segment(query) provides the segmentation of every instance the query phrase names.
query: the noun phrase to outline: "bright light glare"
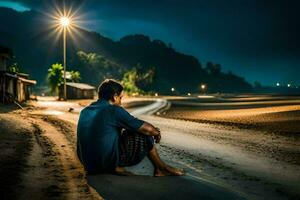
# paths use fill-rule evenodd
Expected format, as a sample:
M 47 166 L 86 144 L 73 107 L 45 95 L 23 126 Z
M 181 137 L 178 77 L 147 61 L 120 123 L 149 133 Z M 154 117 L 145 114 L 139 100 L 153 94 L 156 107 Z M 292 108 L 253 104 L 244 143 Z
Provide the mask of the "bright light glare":
M 55 48 L 55 44 L 59 41 L 61 37 L 64 32 L 67 34 L 68 40 L 73 41 L 84 39 L 86 40 L 86 37 L 84 37 L 82 29 L 86 27 L 84 26 L 91 21 L 86 19 L 89 18 L 87 13 L 81 13 L 82 6 L 75 5 L 74 1 L 67 1 L 71 3 L 66 4 L 62 3 L 65 1 L 46 1 L 50 3 L 46 5 L 46 12 L 42 12 L 46 17 L 41 19 L 45 21 L 46 29 L 50 33 L 42 35 L 48 39 L 54 40 L 50 47 L 51 50 Z M 81 43 L 77 42 L 73 42 L 76 47 Z
M 60 23 L 63 27 L 67 27 L 70 23 L 70 19 L 66 17 L 61 17 L 60 19 Z

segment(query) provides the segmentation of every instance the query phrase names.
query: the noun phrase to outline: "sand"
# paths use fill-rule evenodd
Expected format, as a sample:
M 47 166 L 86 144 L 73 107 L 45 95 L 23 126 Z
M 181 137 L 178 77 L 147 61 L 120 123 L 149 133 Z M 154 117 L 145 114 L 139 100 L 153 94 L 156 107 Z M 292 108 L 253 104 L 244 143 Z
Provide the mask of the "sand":
M 86 199 L 102 199 L 100 195 L 93 190 L 87 183 L 85 177 L 85 173 L 74 152 L 74 140 L 69 140 L 58 127 L 48 122 L 44 116 L 31 115 L 30 112 L 36 108 L 27 107 L 23 110 L 9 110 L 9 112 L 0 112 L 0 147 L 4 149 L 0 154 L 1 199 Z
M 193 153 L 192 148 L 196 149 L 198 143 L 193 146 L 186 144 L 178 145 L 174 138 L 180 139 L 183 135 L 177 132 L 181 130 L 186 130 L 188 141 L 195 142 L 199 140 L 199 144 L 208 145 L 213 148 L 219 146 L 226 155 L 228 148 L 239 149 L 267 160 L 274 160 L 281 165 L 287 163 L 291 166 L 299 166 L 299 154 L 298 125 L 294 123 L 299 119 L 298 106 L 294 101 L 288 105 L 280 103 L 280 105 L 269 103 L 266 110 L 261 102 L 257 107 L 257 98 L 247 98 L 254 103 L 246 108 L 240 105 L 237 110 L 234 104 L 229 107 L 222 105 L 215 109 L 216 105 L 213 99 L 209 99 L 209 104 L 200 108 L 192 105 L 173 104 L 170 110 L 161 112 L 158 117 L 150 116 L 140 116 L 144 119 L 159 125 L 163 125 L 163 136 L 162 143 L 158 145 L 161 156 L 168 162 L 180 167 L 184 166 L 188 171 L 188 177 L 167 177 L 160 179 L 149 176 L 123 177 L 106 174 L 86 177 L 84 171 L 75 154 L 76 124 L 79 112 L 83 105 L 87 105 L 91 101 L 71 101 L 59 103 L 45 99 L 34 103 L 22 110 L 15 110 L 10 106 L 0 109 L 0 133 L 8 134 L 13 131 L 13 137 L 9 139 L 3 139 L 4 134 L 0 135 L 1 148 L 9 149 L 0 153 L 0 164 L 8 163 L 9 157 L 20 160 L 13 171 L 16 178 L 11 183 L 9 176 L 3 179 L 5 173 L 0 173 L 1 180 L 7 185 L 1 190 L 13 195 L 22 199 L 40 199 L 41 195 L 45 199 L 99 199 L 103 198 L 112 199 L 173 199 L 177 197 L 181 199 L 195 199 L 199 198 L 208 199 L 243 199 L 244 197 L 252 199 L 263 199 L 267 197 L 274 199 L 289 199 L 297 198 L 279 185 L 268 182 L 262 178 L 246 174 L 236 166 L 207 151 L 208 155 Z M 150 103 L 154 100 L 140 99 L 138 103 L 128 103 L 127 106 L 130 111 L 134 111 L 135 107 Z M 284 123 L 286 127 L 279 125 L 283 131 L 275 131 L 266 124 L 274 125 L 273 121 Z M 226 101 L 238 103 L 245 100 L 243 97 L 227 99 Z M 197 133 L 196 127 L 204 127 L 203 122 L 208 125 L 205 132 Z M 14 145 L 25 144 L 20 152 L 15 154 Z M 189 123 L 181 123 L 182 119 L 189 121 L 196 121 L 198 125 L 189 125 Z M 173 121 L 166 119 L 162 120 L 161 116 L 169 118 L 176 118 L 181 120 Z M 9 148 L 3 145 L 8 141 L 13 145 Z M 175 100 L 181 102 L 187 99 L 179 97 Z M 236 191 L 247 192 L 247 196 Z M 68 113 L 70 107 L 75 108 Z M 264 98 L 259 101 L 269 101 Z M 222 133 L 222 129 L 227 131 Z M 174 139 L 175 144 L 171 144 Z M 276 99 L 282 101 L 282 98 Z M 34 191 L 34 195 L 30 194 Z

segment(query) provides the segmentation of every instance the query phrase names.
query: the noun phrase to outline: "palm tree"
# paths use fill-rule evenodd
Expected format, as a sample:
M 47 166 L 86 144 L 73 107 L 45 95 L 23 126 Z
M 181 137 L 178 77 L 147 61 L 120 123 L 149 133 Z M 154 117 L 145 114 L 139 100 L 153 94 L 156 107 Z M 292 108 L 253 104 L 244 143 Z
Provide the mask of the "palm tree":
M 62 64 L 55 63 L 57 64 L 52 64 L 50 68 L 48 70 L 48 81 L 51 91 L 52 94 L 56 94 L 58 93 L 58 89 L 61 84 L 63 84 L 63 68 Z

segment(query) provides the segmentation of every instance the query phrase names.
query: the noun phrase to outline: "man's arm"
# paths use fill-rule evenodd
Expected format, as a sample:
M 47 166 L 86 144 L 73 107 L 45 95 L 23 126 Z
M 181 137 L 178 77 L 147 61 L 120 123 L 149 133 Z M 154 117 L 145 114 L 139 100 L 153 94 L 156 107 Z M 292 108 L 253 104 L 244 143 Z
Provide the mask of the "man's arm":
M 156 142 L 156 143 L 160 143 L 159 142 L 161 138 L 160 129 L 147 122 L 144 122 L 142 126 L 138 129 L 138 133 L 139 132 L 145 135 L 152 136 L 153 136 Z
M 150 136 L 153 136 L 157 144 L 159 142 L 161 137 L 159 128 L 155 127 L 151 124 L 149 123 L 134 117 L 127 112 L 123 107 L 116 106 L 115 108 L 116 110 L 115 115 L 116 113 L 116 125 L 123 128 L 140 132 L 142 134 Z

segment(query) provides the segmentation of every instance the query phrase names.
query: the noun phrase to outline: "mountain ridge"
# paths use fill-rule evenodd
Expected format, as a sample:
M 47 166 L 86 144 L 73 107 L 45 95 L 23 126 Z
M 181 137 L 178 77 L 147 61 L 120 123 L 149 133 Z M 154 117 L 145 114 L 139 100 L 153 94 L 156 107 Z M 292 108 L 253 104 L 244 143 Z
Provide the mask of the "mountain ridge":
M 78 58 L 77 52 L 82 51 L 89 53 L 97 53 L 112 63 L 117 63 L 122 67 L 121 71 L 125 71 L 139 63 L 142 69 L 146 70 L 150 68 L 155 68 L 155 78 L 152 88 L 156 88 L 157 92 L 170 93 L 170 88 L 173 87 L 180 93 L 193 92 L 199 92 L 199 84 L 206 83 L 209 87 L 210 92 L 250 92 L 253 87 L 241 77 L 236 76 L 233 78 L 232 74 L 226 74 L 220 71 L 218 73 L 222 75 L 223 87 L 216 87 L 218 79 L 218 74 L 212 74 L 208 70 L 203 68 L 199 60 L 193 56 L 180 53 L 173 49 L 172 45 L 167 45 L 162 41 L 158 39 L 150 39 L 150 37 L 142 34 L 137 34 L 125 36 L 119 40 L 115 41 L 96 32 L 86 30 L 81 28 L 77 28 L 73 38 L 68 34 L 67 46 L 68 48 L 67 54 L 68 58 L 67 69 L 72 69 L 79 70 L 82 74 L 82 81 L 97 86 L 103 77 L 99 77 L 102 65 L 93 71 Z M 47 70 L 51 64 L 62 61 L 62 38 L 53 33 L 52 38 L 48 22 L 41 20 L 46 17 L 34 10 L 22 12 L 18 12 L 11 9 L 4 8 L 0 8 L 0 21 L 3 25 L 0 28 L 0 43 L 14 50 L 16 60 L 24 71 L 30 74 L 32 78 L 38 80 L 39 85 L 45 85 Z M 114 78 L 120 79 L 122 74 L 118 74 Z M 226 84 L 230 78 L 234 83 Z M 58 40 L 54 42 L 56 36 Z M 238 86 L 233 88 L 232 85 Z

